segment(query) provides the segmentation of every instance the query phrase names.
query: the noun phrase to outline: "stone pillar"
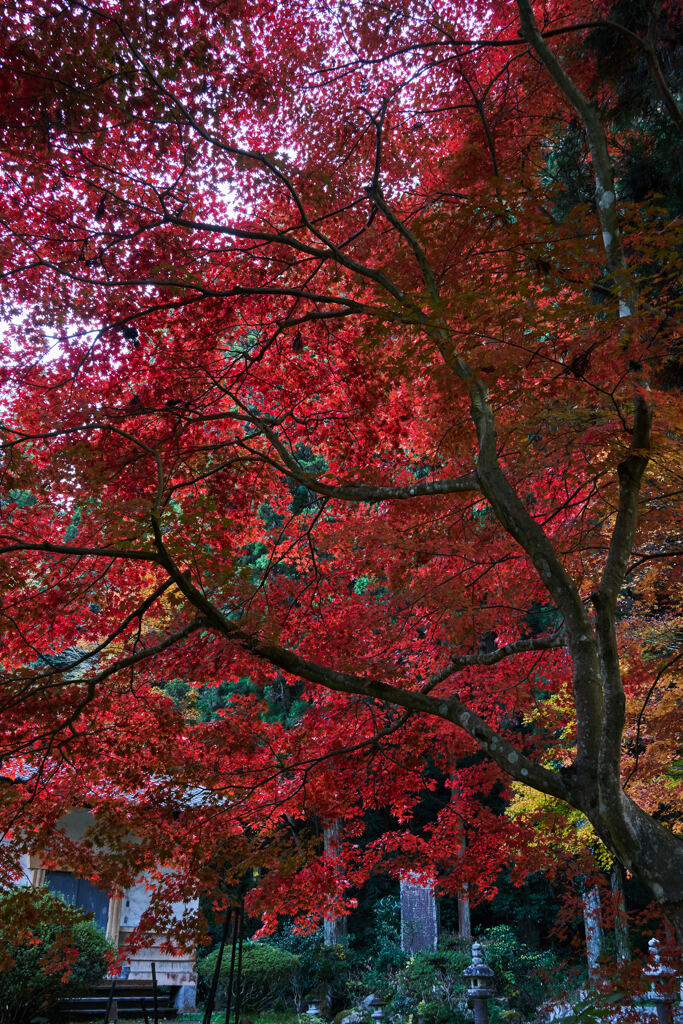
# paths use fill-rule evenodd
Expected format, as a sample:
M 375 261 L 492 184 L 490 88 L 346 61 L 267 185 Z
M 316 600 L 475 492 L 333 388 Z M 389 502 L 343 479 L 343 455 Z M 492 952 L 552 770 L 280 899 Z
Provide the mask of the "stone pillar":
M 325 918 L 323 924 L 324 945 L 329 947 L 343 942 L 347 935 L 347 916 Z M 339 845 L 341 836 L 341 823 L 339 819 L 324 828 L 324 855 L 334 855 Z
M 188 1012 L 196 1010 L 196 985 L 185 984 L 180 986 L 174 1000 L 174 1007 L 179 1012 Z
M 614 861 L 610 875 L 610 880 L 614 909 L 614 929 L 618 960 L 625 961 L 630 959 L 631 951 L 624 891 L 624 870 L 620 862 Z
M 438 937 L 438 915 L 433 883 L 424 883 L 417 881 L 411 873 L 405 873 L 400 881 L 401 933 L 401 947 L 404 952 L 415 953 L 425 950 L 436 950 Z
M 595 984 L 599 976 L 599 958 L 602 948 L 601 904 L 599 890 L 595 885 L 583 892 L 583 911 L 585 931 L 586 951 L 590 984 Z

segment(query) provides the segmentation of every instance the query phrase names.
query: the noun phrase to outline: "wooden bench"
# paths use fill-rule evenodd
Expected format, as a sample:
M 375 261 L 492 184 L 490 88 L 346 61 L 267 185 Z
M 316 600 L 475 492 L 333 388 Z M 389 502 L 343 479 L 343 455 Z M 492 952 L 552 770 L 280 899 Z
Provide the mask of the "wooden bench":
M 151 981 L 122 979 L 116 981 L 113 994 L 111 1010 L 109 1016 L 110 1020 L 133 1016 L 143 1019 L 146 1013 L 148 1021 L 152 1024 L 154 1017 L 154 1006 L 153 985 Z M 92 986 L 91 990 L 83 996 L 60 1000 L 57 1005 L 60 1020 L 97 1020 L 103 1024 L 111 993 L 111 982 L 105 981 Z M 175 1016 L 174 994 L 172 986 L 157 986 L 157 1011 L 160 1019 Z

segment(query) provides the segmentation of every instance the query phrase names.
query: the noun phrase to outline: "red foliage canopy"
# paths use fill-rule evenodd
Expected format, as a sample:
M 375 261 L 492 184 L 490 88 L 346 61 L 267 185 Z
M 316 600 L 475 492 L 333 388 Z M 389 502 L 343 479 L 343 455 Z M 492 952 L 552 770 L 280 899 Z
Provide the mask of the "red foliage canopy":
M 671 716 L 656 714 L 671 678 L 676 596 L 679 403 L 661 374 L 677 316 L 675 231 L 654 202 L 619 205 L 608 116 L 610 91 L 584 46 L 587 31 L 615 32 L 599 0 L 508 3 L 326 0 L 138 3 L 23 0 L 3 8 L 0 25 L 2 78 L 0 252 L 4 286 L 2 527 L 3 813 L 6 869 L 26 843 L 114 885 L 169 865 L 154 911 L 163 922 L 165 902 L 265 863 L 263 905 L 271 911 L 338 910 L 344 892 L 381 862 L 437 869 L 455 886 L 475 877 L 460 851 L 464 820 L 482 886 L 511 846 L 475 795 L 510 778 L 579 809 L 615 856 L 646 882 L 672 919 L 681 920 L 681 842 L 656 820 L 662 758 L 637 763 L 645 747 L 669 751 Z M 163 692 L 175 680 L 214 686 L 246 677 L 259 692 L 236 693 L 218 718 L 203 724 Z M 596 201 L 563 212 L 557 148 L 573 132 L 592 178 Z M 403 832 L 428 781 L 429 759 L 459 794 L 425 838 Z M 70 846 L 55 824 L 67 808 L 92 805 L 107 855 Z M 636 39 L 671 117 L 681 119 L 657 60 L 656 25 Z M 319 858 L 320 842 L 301 822 L 341 819 L 347 826 L 337 857 Z M 263 694 L 275 685 L 301 698 L 301 713 L 286 725 L 269 717 Z M 361 849 L 363 815 L 378 805 L 392 809 L 397 830 Z

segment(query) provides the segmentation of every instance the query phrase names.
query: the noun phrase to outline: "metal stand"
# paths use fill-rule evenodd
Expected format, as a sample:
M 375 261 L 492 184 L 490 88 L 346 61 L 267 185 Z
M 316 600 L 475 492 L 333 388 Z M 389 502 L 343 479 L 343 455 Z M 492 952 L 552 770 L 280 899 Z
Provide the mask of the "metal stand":
M 104 1017 L 104 1024 L 109 1024 L 110 1018 L 111 1020 L 112 1005 L 114 1001 L 115 988 L 116 984 L 116 979 L 112 979 L 109 995 Z
M 154 1024 L 159 1024 L 158 1015 L 158 993 L 155 962 L 153 960 L 151 963 L 152 980 L 153 984 L 153 1004 Z
M 205 1008 L 202 1024 L 211 1024 L 211 1019 L 213 1012 L 225 946 L 232 926 L 230 967 L 227 991 L 227 1002 L 225 1020 L 225 1024 L 230 1024 L 230 1016 L 232 1007 L 233 991 L 235 996 L 234 1024 L 239 1024 L 241 1000 L 241 982 L 242 960 L 243 930 L 243 908 L 240 904 L 238 908 L 228 907 L 225 918 L 221 942 L 218 952 L 216 963 Z

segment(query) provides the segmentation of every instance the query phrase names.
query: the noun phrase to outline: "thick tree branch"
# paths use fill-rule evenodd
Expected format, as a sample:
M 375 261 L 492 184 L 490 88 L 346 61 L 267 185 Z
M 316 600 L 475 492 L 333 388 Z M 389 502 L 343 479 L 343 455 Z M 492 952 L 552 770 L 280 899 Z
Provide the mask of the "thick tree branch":
M 643 395 L 637 395 L 635 407 L 635 420 L 630 453 L 619 466 L 619 500 L 616 520 L 600 585 L 591 596 L 596 615 L 595 625 L 600 661 L 605 707 L 600 750 L 600 776 L 603 786 L 612 788 L 614 793 L 621 789 L 620 770 L 621 744 L 625 718 L 625 697 L 622 681 L 616 632 L 616 609 L 618 594 L 625 579 L 636 532 L 640 486 L 649 458 L 651 418 L 651 410 Z
M 140 551 L 134 549 L 57 544 L 49 542 L 30 542 L 16 541 L 15 543 L 0 545 L 0 554 L 6 554 L 14 552 L 33 551 L 50 554 L 101 557 L 113 559 L 120 559 L 160 563 L 160 558 L 156 553 Z
M 498 464 L 495 423 L 486 388 L 478 379 L 471 387 L 472 413 L 479 440 L 479 458 L 476 475 L 482 490 L 501 524 L 530 557 L 544 585 L 553 598 L 563 617 L 573 665 L 573 687 L 577 712 L 577 762 L 582 765 L 596 765 L 603 708 L 602 695 L 599 683 L 599 668 L 593 631 L 576 585 L 564 568 L 548 536 L 527 510 Z
M 559 774 L 541 767 L 526 757 L 456 696 L 444 697 L 431 696 L 427 691 L 466 665 L 487 664 L 476 660 L 477 656 L 467 657 L 461 662 L 457 659 L 425 681 L 420 690 L 408 690 L 391 686 L 382 682 L 325 667 L 301 657 L 293 651 L 262 641 L 241 629 L 238 624 L 228 619 L 192 582 L 188 574 L 181 571 L 166 549 L 159 521 L 155 518 L 152 525 L 162 561 L 179 588 L 199 612 L 206 623 L 228 639 L 237 643 L 254 656 L 290 674 L 337 692 L 376 698 L 412 711 L 424 712 L 449 721 L 463 729 L 505 772 L 517 780 L 561 799 L 569 799 L 568 786 Z M 560 646 L 559 638 L 540 638 L 540 641 L 519 641 L 509 653 Z
M 429 678 L 419 691 L 407 690 L 363 677 L 330 669 L 309 661 L 290 651 L 271 644 L 264 643 L 234 627 L 230 630 L 232 637 L 257 657 L 291 674 L 331 690 L 352 695 L 369 696 L 413 711 L 427 713 L 446 720 L 461 728 L 476 741 L 479 747 L 495 761 L 503 771 L 515 779 L 561 799 L 569 799 L 569 791 L 565 782 L 559 774 L 541 767 L 527 758 L 511 743 L 494 730 L 477 714 L 456 696 L 442 697 L 432 696 L 426 692 L 433 681 Z M 459 668 L 455 662 L 434 676 L 439 683 Z
M 608 554 L 601 581 L 594 598 L 614 608 L 618 594 L 628 571 L 628 560 L 632 552 L 637 523 L 640 487 L 649 459 L 652 412 L 650 405 L 642 395 L 636 395 L 633 431 L 629 454 L 618 467 L 619 485 L 619 503 Z
M 405 500 L 416 497 L 478 491 L 479 487 L 475 474 L 466 474 L 460 477 L 435 481 L 417 480 L 409 485 L 401 486 L 374 485 L 355 482 L 336 484 L 328 484 L 305 472 L 298 461 L 281 441 L 269 423 L 252 413 L 252 421 L 262 434 L 266 437 L 281 459 L 282 465 L 278 465 L 275 461 L 271 462 L 275 469 L 292 478 L 312 491 L 328 498 L 354 502 L 376 503 L 391 500 Z
M 537 637 L 518 640 L 498 647 L 492 652 L 460 656 L 451 662 L 454 671 L 469 666 L 489 666 L 497 663 L 509 657 L 520 653 L 561 649 L 567 646 L 566 638 L 563 632 L 544 637 Z

